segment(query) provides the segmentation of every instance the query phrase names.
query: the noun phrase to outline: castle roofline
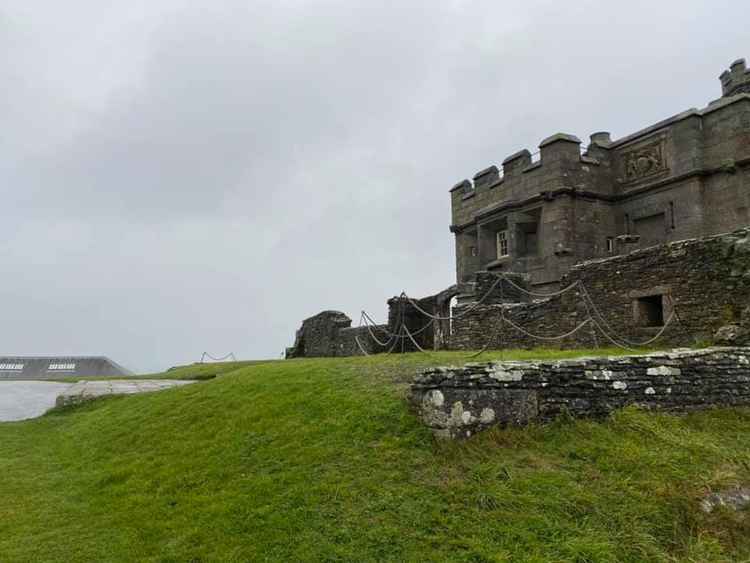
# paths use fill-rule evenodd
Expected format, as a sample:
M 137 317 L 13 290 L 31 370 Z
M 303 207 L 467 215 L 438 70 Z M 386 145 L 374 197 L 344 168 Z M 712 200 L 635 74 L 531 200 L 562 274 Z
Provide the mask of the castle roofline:
M 619 139 L 607 143 L 603 139 L 594 139 L 596 135 L 609 136 L 608 132 L 600 132 L 592 135 L 592 142 L 604 149 L 614 149 L 670 126 L 680 121 L 694 117 L 700 118 L 714 112 L 735 104 L 750 101 L 750 93 L 740 93 L 735 95 L 723 97 L 711 102 L 703 109 L 691 108 L 656 123 Z M 540 149 L 559 141 L 581 144 L 580 139 L 576 135 L 561 133 L 557 133 L 544 139 L 539 145 Z M 512 154 L 503 160 L 502 164 L 506 165 L 520 158 L 530 158 L 531 154 L 526 148 Z M 460 189 L 472 188 L 471 180 L 464 179 L 453 186 L 449 191 L 451 193 Z M 494 166 L 490 166 L 474 175 L 474 180 L 498 169 Z M 541 162 L 531 164 L 534 168 L 540 166 Z
M 608 148 L 616 148 L 644 136 L 683 120 L 693 117 L 702 117 L 716 111 L 737 103 L 750 101 L 750 94 L 743 93 L 732 96 L 721 98 L 710 103 L 705 107 L 701 109 L 691 108 L 619 139 L 612 141 Z
M 105 356 L 88 356 L 66 355 L 0 355 L 0 360 L 4 360 L 8 359 L 11 360 L 15 359 L 22 360 L 58 360 L 103 360 L 112 361 L 111 359 Z
M 528 197 L 518 200 L 506 200 L 494 203 L 477 210 L 469 220 L 463 223 L 450 225 L 450 231 L 455 233 L 471 227 L 475 225 L 482 220 L 496 213 L 515 210 L 522 208 L 535 203 L 548 200 L 563 195 L 614 203 L 638 197 L 644 193 L 654 191 L 696 176 L 707 175 L 722 171 L 722 167 L 709 168 L 697 167 L 677 176 L 661 179 L 624 193 L 616 194 L 607 194 L 586 190 L 582 190 L 572 186 L 564 186 L 549 190 L 541 191 Z M 742 167 L 750 166 L 750 157 L 735 161 L 736 165 Z M 745 96 L 750 102 L 750 95 Z
M 105 356 L 46 355 L 0 355 L 0 379 L 48 379 L 55 376 L 79 376 L 110 375 L 114 374 L 123 376 L 134 375 L 132 371 Z M 7 364 L 18 364 L 21 366 L 11 369 Z M 54 369 L 51 365 L 57 365 Z

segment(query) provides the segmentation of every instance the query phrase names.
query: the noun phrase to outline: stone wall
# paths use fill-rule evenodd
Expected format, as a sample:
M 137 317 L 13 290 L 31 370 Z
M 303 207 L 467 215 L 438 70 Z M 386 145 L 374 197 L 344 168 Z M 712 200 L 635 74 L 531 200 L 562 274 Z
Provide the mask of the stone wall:
M 745 344 L 750 326 L 750 229 L 742 229 L 733 233 L 700 239 L 687 240 L 636 251 L 630 254 L 576 265 L 563 280 L 563 287 L 579 282 L 573 289 L 561 295 L 527 304 L 502 305 L 498 304 L 478 305 L 467 303 L 455 308 L 449 344 L 450 349 L 509 348 L 527 348 L 544 345 L 572 348 L 611 345 L 604 332 L 620 341 L 645 342 L 658 334 L 671 315 L 671 322 L 658 341 L 658 345 L 688 345 L 711 340 L 720 328 L 728 325 L 737 327 L 738 343 Z M 560 340 L 535 339 L 513 327 L 512 323 L 537 336 L 552 337 L 570 332 L 592 316 L 602 329 L 590 322 L 570 337 Z M 584 299 L 583 288 L 589 294 L 590 301 Z M 501 322 L 503 314 L 509 322 Z M 475 299 L 482 298 L 478 291 Z M 649 312 L 657 317 L 649 318 Z
M 413 300 L 401 295 L 388 300 L 388 324 L 366 326 L 365 322 L 357 327 L 352 327 L 352 320 L 344 313 L 337 311 L 324 311 L 303 321 L 301 328 L 296 332 L 295 345 L 286 349 L 286 358 L 302 357 L 339 356 L 348 356 L 389 352 L 409 352 L 447 348 L 450 326 L 449 320 L 451 299 L 458 294 L 459 288 L 454 285 L 437 294 Z M 523 279 L 519 277 L 518 282 L 523 284 Z
M 422 350 L 431 350 L 435 348 L 435 321 L 421 311 L 433 316 L 440 316 L 440 309 L 438 305 L 437 296 L 431 296 L 413 301 L 417 306 L 411 303 L 408 298 L 399 296 L 388 300 L 389 313 L 388 324 L 392 333 L 398 334 L 402 324 L 411 335 L 410 339 L 404 332 L 403 347 L 400 343 L 397 347 L 398 351 L 411 352 L 419 350 L 412 341 L 412 338 Z
M 361 355 L 363 350 L 369 354 L 382 352 L 387 349 L 379 343 L 387 340 L 388 325 L 374 325 L 368 330 L 367 326 L 351 327 L 352 320 L 342 312 L 336 311 L 324 311 L 303 321 L 301 328 L 297 331 L 294 346 L 286 349 L 286 358 L 305 357 L 328 357 Z
M 389 352 L 412 352 L 418 349 L 414 342 L 421 348 L 426 350 L 435 348 L 436 323 L 421 313 L 407 298 L 395 297 L 388 301 L 388 324 L 352 326 L 352 320 L 345 314 L 339 311 L 324 311 L 303 321 L 296 334 L 295 345 L 286 349 L 286 358 L 305 357 L 326 357 L 351 356 Z M 414 301 L 420 308 L 432 315 L 447 314 L 440 309 L 442 302 L 439 294 Z M 402 323 L 411 334 L 414 341 L 400 330 Z
M 297 331 L 294 346 L 286 351 L 287 358 L 294 357 L 304 357 L 335 356 L 339 329 L 351 326 L 351 319 L 343 313 L 338 311 L 324 311 L 303 321 L 301 328 Z
M 389 325 L 375 325 L 368 328 L 367 326 L 342 328 L 339 332 L 336 344 L 336 351 L 335 356 L 352 356 L 363 355 L 363 351 L 369 354 L 374 354 L 384 352 L 390 349 L 393 343 L 388 336 Z
M 338 311 L 325 311 L 305 320 L 298 331 L 294 347 L 287 349 L 287 357 L 346 356 L 395 351 L 414 351 L 418 349 L 405 334 L 396 345 L 390 335 L 397 334 L 403 322 L 421 349 L 446 349 L 461 350 L 548 347 L 573 348 L 609 346 L 613 337 L 621 344 L 646 342 L 661 333 L 654 345 L 685 346 L 715 340 L 730 344 L 750 344 L 750 228 L 731 233 L 700 239 L 686 240 L 635 251 L 629 254 L 575 265 L 563 279 L 563 286 L 576 285 L 570 290 L 555 297 L 532 300 L 516 287 L 527 287 L 527 276 L 509 274 L 500 284 L 495 273 L 481 272 L 476 276 L 473 297 L 461 294 L 451 321 L 434 321 L 418 310 L 417 306 L 430 315 L 446 318 L 450 313 L 450 300 L 460 289 L 454 286 L 436 295 L 416 300 L 416 305 L 403 297 L 390 298 L 388 324 L 353 328 L 350 317 Z M 565 339 L 554 338 L 570 333 Z M 584 289 L 590 298 L 584 299 Z
M 750 347 L 728 347 L 699 350 L 686 350 L 637 356 L 585 358 L 575 360 L 480 363 L 467 364 L 463 367 L 431 368 L 416 377 L 411 386 L 410 399 L 424 421 L 439 437 L 465 437 L 493 425 L 521 425 L 535 421 L 550 421 L 565 411 L 577 417 L 600 417 L 626 405 L 637 405 L 647 408 L 675 411 L 687 411 L 717 406 L 750 405 Z
M 478 272 L 474 277 L 474 293 L 477 298 L 485 297 L 482 304 L 517 303 L 530 301 L 528 294 L 522 290 L 529 290 L 529 276 L 516 273 L 505 273 L 499 280 L 496 274 L 489 272 Z

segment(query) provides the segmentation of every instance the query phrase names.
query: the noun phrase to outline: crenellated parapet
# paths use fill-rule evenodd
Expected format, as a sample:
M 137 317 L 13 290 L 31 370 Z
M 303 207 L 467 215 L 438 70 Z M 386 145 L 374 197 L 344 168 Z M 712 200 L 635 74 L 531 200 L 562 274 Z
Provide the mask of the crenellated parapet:
M 690 108 L 635 132 L 615 139 L 606 130 L 592 133 L 587 143 L 568 133 L 556 133 L 542 140 L 536 153 L 525 148 L 510 155 L 498 166 L 489 166 L 451 189 L 451 231 L 455 236 L 457 281 L 469 283 L 478 271 L 514 271 L 530 275 L 533 285 L 554 287 L 576 261 L 605 257 L 674 240 L 724 232 L 750 224 L 750 133 L 750 72 L 744 59 L 738 59 L 720 76 L 724 96 L 700 109 Z
M 609 133 L 595 133 L 592 137 L 592 144 L 587 148 L 582 149 L 580 139 L 574 135 L 563 133 L 557 133 L 546 138 L 540 143 L 538 151 L 532 154 L 528 149 L 523 149 L 510 155 L 502 161 L 501 168 L 492 165 L 476 173 L 471 180 L 465 179 L 457 183 L 450 189 L 450 193 L 457 192 L 465 199 L 471 198 L 478 192 L 485 190 L 491 190 L 501 185 L 505 182 L 529 173 L 547 164 L 552 164 L 564 161 L 569 164 L 579 162 L 590 164 L 598 164 L 595 159 L 587 158 L 587 151 L 593 146 L 605 149 L 609 142 Z M 601 136 L 606 135 L 606 139 Z
M 748 70 L 745 59 L 741 58 L 732 63 L 729 70 L 724 71 L 720 76 L 723 97 L 733 96 L 742 93 L 750 93 L 750 70 Z

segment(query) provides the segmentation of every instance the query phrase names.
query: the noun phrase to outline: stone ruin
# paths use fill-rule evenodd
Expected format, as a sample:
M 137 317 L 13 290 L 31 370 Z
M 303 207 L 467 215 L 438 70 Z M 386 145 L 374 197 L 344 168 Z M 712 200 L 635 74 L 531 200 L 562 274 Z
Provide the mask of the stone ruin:
M 388 300 L 388 322 L 384 324 L 376 324 L 368 320 L 361 322 L 359 327 L 352 327 L 352 319 L 340 311 L 325 311 L 304 320 L 296 335 L 294 346 L 286 349 L 286 358 L 302 357 L 345 356 L 393 352 L 412 352 L 420 349 L 441 349 L 446 347 L 450 331 L 449 321 L 432 322 L 419 309 L 433 315 L 450 316 L 450 300 L 456 293 L 455 286 L 438 294 L 412 301 L 402 296 L 397 296 Z M 401 331 L 402 325 L 408 330 L 411 338 Z M 399 338 L 393 337 L 398 333 Z
M 388 300 L 388 321 L 379 325 L 364 311 L 356 328 L 343 312 L 326 311 L 304 320 L 286 357 L 343 356 L 434 350 L 474 350 L 549 347 L 569 348 L 694 346 L 709 343 L 731 346 L 700 351 L 554 362 L 468 364 L 462 368 L 435 368 L 414 380 L 411 397 L 427 424 L 440 435 L 462 437 L 493 424 L 517 424 L 550 419 L 564 411 L 583 416 L 600 416 L 627 404 L 684 411 L 712 405 L 750 405 L 750 369 L 748 357 L 750 342 L 750 72 L 742 58 L 721 75 L 722 97 L 702 109 L 691 109 L 615 141 L 608 133 L 594 133 L 585 149 L 576 136 L 559 133 L 542 141 L 537 159 L 526 149 L 505 158 L 501 169 L 494 165 L 455 185 L 450 192 L 456 255 L 456 284 L 438 294 L 417 299 L 402 294 Z
M 748 341 L 747 228 L 750 224 L 750 71 L 742 58 L 721 74 L 722 97 L 702 109 L 690 109 L 616 141 L 607 133 L 595 133 L 583 151 L 576 136 L 556 134 L 541 142 L 538 160 L 526 149 L 505 158 L 501 168 L 490 166 L 451 188 L 452 230 L 455 236 L 457 283 L 436 295 L 414 300 L 401 295 L 388 300 L 388 322 L 378 325 L 367 316 L 355 327 L 343 312 L 326 311 L 304 320 L 286 357 L 335 356 L 423 350 L 533 347 L 543 343 L 565 347 L 648 342 L 657 334 L 660 345 L 688 345 L 709 340 L 736 344 Z M 572 286 L 574 291 L 555 293 Z M 588 326 L 577 328 L 589 318 Z
M 593 348 L 613 345 L 633 348 L 656 337 L 659 346 L 689 346 L 710 342 L 729 345 L 750 345 L 750 232 L 750 228 L 725 234 L 664 244 L 609 258 L 582 263 L 572 268 L 561 281 L 568 290 L 549 297 L 537 297 L 528 294 L 529 280 L 526 276 L 478 272 L 470 297 L 460 293 L 461 286 L 453 286 L 440 294 L 414 300 L 402 295 L 388 300 L 388 322 L 384 324 L 365 323 L 352 328 L 352 320 L 342 312 L 326 311 L 305 320 L 298 331 L 294 347 L 287 350 L 287 357 L 344 356 L 423 350 L 460 350 L 530 348 L 542 346 L 565 348 Z M 411 337 L 400 333 L 402 325 Z

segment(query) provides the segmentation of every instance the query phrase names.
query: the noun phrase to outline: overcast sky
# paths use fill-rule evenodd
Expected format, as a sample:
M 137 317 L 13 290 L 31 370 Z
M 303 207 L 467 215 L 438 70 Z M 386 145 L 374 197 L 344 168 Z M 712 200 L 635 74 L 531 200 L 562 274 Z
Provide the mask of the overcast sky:
M 562 130 L 586 140 L 593 131 L 608 130 L 617 138 L 686 109 L 701 106 L 720 96 L 719 74 L 736 58 L 750 55 L 748 1 L 674 2 L 481 2 L 432 0 L 423 2 L 186 1 L 172 0 L 82 1 L 0 0 L 0 184 L 3 219 L 0 223 L 0 354 L 105 354 L 138 372 L 199 360 L 202 352 L 246 358 L 278 357 L 303 319 L 325 309 L 340 309 L 357 320 L 362 307 L 383 321 L 387 298 L 404 290 L 419 297 L 442 289 L 455 282 L 448 190 L 453 184 L 525 147 L 533 152 L 542 138 Z

